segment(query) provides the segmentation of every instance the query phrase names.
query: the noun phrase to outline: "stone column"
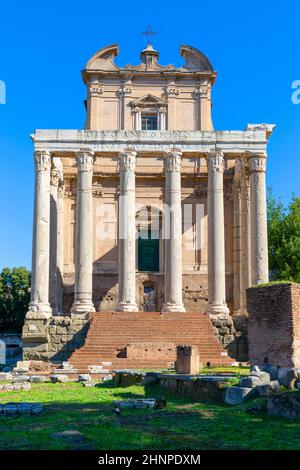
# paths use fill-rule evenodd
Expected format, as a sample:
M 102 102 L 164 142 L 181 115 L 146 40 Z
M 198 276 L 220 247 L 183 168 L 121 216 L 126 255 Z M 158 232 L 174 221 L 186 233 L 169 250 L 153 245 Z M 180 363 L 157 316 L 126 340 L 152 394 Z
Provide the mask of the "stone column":
M 268 282 L 268 249 L 267 226 L 266 188 L 265 174 L 266 172 L 266 154 L 260 154 L 258 155 L 253 155 L 249 157 L 250 180 L 251 212 L 251 284 L 254 285 Z
M 167 153 L 165 162 L 166 184 L 166 203 L 169 209 L 167 237 L 165 241 L 165 301 L 162 312 L 186 312 L 182 300 L 182 219 L 181 196 L 181 159 L 182 153 L 176 149 Z
M 61 159 L 54 157 L 52 160 L 51 179 L 50 190 L 50 254 L 51 252 L 50 261 L 50 282 L 49 286 L 50 290 L 50 302 L 54 315 L 58 315 L 58 278 L 57 261 L 58 239 L 58 188 L 62 180 L 62 170 Z
M 136 300 L 136 238 L 135 215 L 135 176 L 136 152 L 130 150 L 120 153 L 120 186 L 119 209 L 119 273 L 118 277 L 119 289 L 119 301 L 116 310 L 118 311 L 131 312 L 138 311 Z
M 211 314 L 228 314 L 229 310 L 226 303 L 225 265 L 224 219 L 223 181 L 224 165 L 224 157 L 222 152 L 216 150 L 207 155 L 208 175 L 208 301 L 207 312 Z
M 141 130 L 141 115 L 140 108 L 136 107 L 133 110 L 133 129 L 136 130 Z
M 74 302 L 72 308 L 72 313 L 74 316 L 85 315 L 89 312 L 95 311 L 92 300 L 92 286 L 93 264 L 93 209 L 92 188 L 93 168 L 94 154 L 88 150 L 81 150 L 77 155 L 78 180 L 77 187 L 76 225 L 75 273 L 75 279 Z
M 166 130 L 166 109 L 165 107 L 161 107 L 159 108 L 158 117 L 158 129 L 161 130 Z
M 241 171 L 241 160 L 236 158 L 235 165 L 235 169 L 233 185 L 233 280 L 234 302 L 234 311 L 235 315 L 240 314 L 241 306 L 241 238 L 241 189 L 240 185 Z
M 241 313 L 247 313 L 246 289 L 251 285 L 251 228 L 250 205 L 250 196 L 249 171 L 248 162 L 244 159 L 242 160 L 241 185 L 241 228 L 242 226 L 241 235 Z
M 58 314 L 64 314 L 63 303 L 63 294 L 64 282 L 63 278 L 64 274 L 64 195 L 65 187 L 62 181 L 58 188 L 57 205 L 57 306 Z
M 49 252 L 50 230 L 50 184 L 51 156 L 49 152 L 45 151 L 36 151 L 34 155 L 35 163 L 35 191 L 34 214 L 33 239 L 32 264 L 31 301 L 29 305 L 29 311 L 25 317 L 35 319 L 43 318 L 47 319 L 51 317 L 52 311 L 49 302 Z

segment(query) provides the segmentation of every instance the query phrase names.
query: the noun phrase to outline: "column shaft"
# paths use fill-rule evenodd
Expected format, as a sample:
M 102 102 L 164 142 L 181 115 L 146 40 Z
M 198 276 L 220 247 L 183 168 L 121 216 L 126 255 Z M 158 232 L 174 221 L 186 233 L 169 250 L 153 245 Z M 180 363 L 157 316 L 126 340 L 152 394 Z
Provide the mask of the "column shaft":
M 119 300 L 116 311 L 138 311 L 136 300 L 136 239 L 135 216 L 135 174 L 136 152 L 130 151 L 125 151 L 120 154 L 120 187 L 119 210 L 119 273 L 118 277 L 119 289 Z
M 242 229 L 241 234 L 241 310 L 243 314 L 247 312 L 246 289 L 251 285 L 251 228 L 250 203 L 249 169 L 247 162 L 243 159 L 242 163 L 241 184 L 241 225 Z
M 181 196 L 181 157 L 182 155 L 180 151 L 175 150 L 168 153 L 166 157 L 166 163 L 165 167 L 166 175 L 166 204 L 169 210 L 169 217 L 165 217 L 169 226 L 167 232 L 167 238 L 165 241 L 165 301 L 162 312 L 184 312 L 185 310 L 182 300 L 182 219 Z
M 241 160 L 237 159 L 235 162 L 235 172 L 233 186 L 233 254 L 233 279 L 234 301 L 234 313 L 239 315 L 241 307 L 241 239 L 241 195 L 240 180 Z
M 76 315 L 80 314 L 84 315 L 95 310 L 92 301 L 92 285 L 93 263 L 93 208 L 92 191 L 93 163 L 94 157 L 92 152 L 84 150 L 77 154 L 78 179 L 77 188 L 76 226 L 76 242 L 75 265 L 75 282 L 74 301 L 72 309 L 72 314 Z
M 49 302 L 49 252 L 50 230 L 50 182 L 51 156 L 49 152 L 43 151 L 37 151 L 34 156 L 35 158 L 35 192 L 34 215 L 33 238 L 32 269 L 31 301 L 29 305 L 29 310 L 27 314 L 27 318 L 32 318 L 36 317 L 43 318 L 47 318 L 51 317 L 51 308 Z
M 61 311 L 58 306 L 59 298 L 59 290 L 58 267 L 58 232 L 59 228 L 58 211 L 58 191 L 63 179 L 63 173 L 61 160 L 55 156 L 52 160 L 50 195 L 50 254 L 51 252 L 50 261 L 50 281 L 49 285 L 50 293 L 50 302 L 54 315 L 58 315 Z
M 224 158 L 222 153 L 218 151 L 214 151 L 209 154 L 207 158 L 208 168 L 208 304 L 207 311 L 210 313 L 217 314 L 230 313 L 226 304 L 225 264 L 224 220 L 223 180 L 224 166 Z
M 251 284 L 254 285 L 268 282 L 269 277 L 268 272 L 268 250 L 267 227 L 266 187 L 265 177 L 266 167 L 266 154 L 262 154 L 249 157 L 250 179 L 251 209 Z

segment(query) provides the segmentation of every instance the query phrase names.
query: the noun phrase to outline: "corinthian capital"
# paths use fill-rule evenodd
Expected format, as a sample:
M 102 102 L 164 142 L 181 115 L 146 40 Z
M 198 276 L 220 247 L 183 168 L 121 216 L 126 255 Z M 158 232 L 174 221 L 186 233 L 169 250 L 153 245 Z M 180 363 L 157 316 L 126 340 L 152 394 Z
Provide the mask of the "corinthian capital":
M 165 171 L 171 171 L 180 172 L 181 168 L 181 162 L 182 152 L 179 150 L 175 149 L 166 153 L 165 166 Z
M 125 151 L 120 153 L 120 170 L 123 171 L 135 171 L 136 163 L 136 157 L 137 153 L 134 151 L 128 150 L 130 151 Z
M 222 152 L 217 150 L 213 150 L 207 154 L 207 161 L 208 171 L 211 172 L 219 172 L 223 173 L 225 168 L 224 157 L 223 153 Z
M 84 171 L 88 172 L 93 170 L 94 154 L 92 151 L 88 150 L 80 150 L 76 155 L 77 164 L 78 170 L 82 172 Z
M 35 163 L 35 167 L 37 171 L 48 172 L 50 172 L 51 166 L 51 156 L 50 152 L 46 151 L 35 151 L 34 156 Z
M 250 153 L 249 156 L 249 168 L 250 172 L 266 172 L 266 165 L 267 157 L 265 153 L 254 155 Z

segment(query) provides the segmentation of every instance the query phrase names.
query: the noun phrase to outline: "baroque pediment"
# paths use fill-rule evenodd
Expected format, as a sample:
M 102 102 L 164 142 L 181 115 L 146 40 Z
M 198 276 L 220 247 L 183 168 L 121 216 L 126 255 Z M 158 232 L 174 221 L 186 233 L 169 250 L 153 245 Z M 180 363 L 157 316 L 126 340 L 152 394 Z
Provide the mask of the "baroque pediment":
M 182 45 L 180 48 L 180 55 L 184 58 L 185 62 L 183 66 L 177 67 L 171 64 L 165 66 L 158 64 L 159 54 L 150 46 L 143 50 L 141 54 L 142 62 L 138 65 L 132 65 L 128 64 L 122 68 L 118 67 L 114 62 L 115 57 L 119 55 L 119 46 L 116 44 L 112 44 L 98 50 L 89 60 L 86 65 L 86 72 L 91 71 L 120 71 L 124 70 L 129 71 L 167 71 L 190 72 L 203 72 L 214 73 L 213 68 L 208 58 L 199 50 L 189 45 Z
M 151 106 L 164 106 L 166 105 L 166 101 L 151 94 L 148 94 L 138 99 L 134 100 L 130 103 L 132 107 L 137 107 L 144 106 L 142 107 Z

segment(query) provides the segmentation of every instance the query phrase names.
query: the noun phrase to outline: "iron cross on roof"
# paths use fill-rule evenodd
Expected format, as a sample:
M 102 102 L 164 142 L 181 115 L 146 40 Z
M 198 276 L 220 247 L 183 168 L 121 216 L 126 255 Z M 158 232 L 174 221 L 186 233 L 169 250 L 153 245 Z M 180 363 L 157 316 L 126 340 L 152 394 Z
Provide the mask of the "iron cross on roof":
M 147 46 L 151 45 L 151 36 L 153 36 L 157 35 L 157 32 L 153 31 L 151 26 L 148 26 L 146 30 L 147 31 L 142 32 L 143 35 L 147 36 L 148 40 L 147 38 Z

